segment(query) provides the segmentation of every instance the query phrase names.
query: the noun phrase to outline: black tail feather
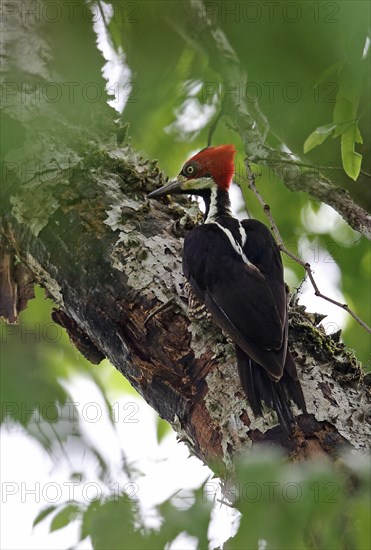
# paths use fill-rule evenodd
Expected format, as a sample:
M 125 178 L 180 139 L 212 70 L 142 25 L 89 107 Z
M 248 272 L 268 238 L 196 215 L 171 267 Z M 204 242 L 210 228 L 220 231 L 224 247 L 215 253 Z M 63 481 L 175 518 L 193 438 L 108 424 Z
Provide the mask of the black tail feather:
M 305 413 L 307 413 L 305 401 L 301 385 L 299 381 L 295 364 L 294 360 L 289 350 L 288 349 L 285 363 L 284 372 L 281 381 L 285 386 L 288 394 L 291 398 L 301 410 Z
M 284 371 L 282 378 L 277 382 L 272 380 L 264 368 L 251 359 L 236 345 L 236 353 L 240 382 L 255 416 L 261 416 L 263 403 L 276 411 L 281 426 L 288 435 L 291 431 L 291 426 L 293 419 L 293 415 L 290 406 L 290 400 L 294 401 L 299 408 L 306 412 L 305 402 L 301 386 L 298 380 L 295 364 L 293 358 L 288 350 L 287 354 Z

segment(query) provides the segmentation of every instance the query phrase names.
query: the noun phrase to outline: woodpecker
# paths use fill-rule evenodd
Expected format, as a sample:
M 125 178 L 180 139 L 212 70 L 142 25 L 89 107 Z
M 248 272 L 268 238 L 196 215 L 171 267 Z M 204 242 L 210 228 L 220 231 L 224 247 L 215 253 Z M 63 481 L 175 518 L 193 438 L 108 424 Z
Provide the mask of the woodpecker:
M 283 275 L 283 267 L 279 249 L 269 229 L 259 221 L 252 219 L 237 220 L 232 214 L 229 190 L 234 172 L 235 147 L 229 144 L 204 148 L 187 161 L 176 179 L 148 195 L 149 199 L 177 193 L 201 196 L 205 203 L 204 223 L 190 231 L 184 240 L 183 257 L 183 271 L 194 296 L 204 305 L 211 316 L 235 345 L 238 371 L 241 384 L 255 416 L 262 416 L 263 404 L 275 410 L 280 424 L 287 435 L 291 432 L 293 419 L 291 400 L 305 413 L 306 406 L 293 358 L 288 348 L 288 322 L 287 293 Z

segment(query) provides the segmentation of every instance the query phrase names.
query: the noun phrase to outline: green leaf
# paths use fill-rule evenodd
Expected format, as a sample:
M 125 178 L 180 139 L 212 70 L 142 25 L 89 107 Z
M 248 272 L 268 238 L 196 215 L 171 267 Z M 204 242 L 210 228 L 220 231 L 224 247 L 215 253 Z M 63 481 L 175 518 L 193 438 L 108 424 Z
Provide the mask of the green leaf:
M 197 537 L 198 541 L 197 548 L 208 548 L 208 532 L 212 507 L 212 502 L 206 498 L 207 492 L 207 482 L 193 492 L 194 502 L 188 509 L 179 509 L 173 502 L 171 498 L 162 503 L 158 508 L 163 520 L 158 536 L 158 540 L 156 548 L 162 548 L 169 545 L 169 543 L 177 537 L 180 533 L 185 532 L 190 536 Z M 218 484 L 215 480 L 214 487 Z
M 362 160 L 362 155 L 355 151 L 355 143 L 362 143 L 362 139 L 357 124 L 355 123 L 347 126 L 341 137 L 341 151 L 343 167 L 348 176 L 354 180 L 357 180 L 360 172 Z
M 323 143 L 329 136 L 336 127 L 338 125 L 334 123 L 328 123 L 330 124 L 316 128 L 308 137 L 305 141 L 304 146 L 304 152 L 305 154 L 317 146 Z
M 363 144 L 363 139 L 359 129 L 358 124 L 355 124 L 355 143 Z
M 95 505 L 88 510 L 88 517 L 81 536 L 90 535 L 93 548 L 103 550 L 111 550 L 125 548 L 129 548 L 133 550 L 141 550 L 148 548 L 144 526 L 140 524 L 138 512 L 136 515 L 136 523 L 134 519 L 134 512 L 135 508 L 129 500 L 125 500 L 123 496 L 120 498 L 116 498 Z M 134 523 L 138 524 L 134 529 Z
M 84 540 L 84 539 L 90 535 L 91 529 L 92 519 L 94 515 L 101 505 L 100 500 L 94 500 L 88 506 L 83 513 L 80 531 L 80 541 Z
M 73 521 L 78 517 L 80 510 L 79 506 L 75 503 L 71 503 L 62 509 L 52 520 L 50 528 L 50 532 L 52 532 L 63 528 Z
M 330 76 L 336 75 L 340 72 L 344 64 L 343 60 L 341 60 L 333 64 L 323 71 L 320 75 L 316 83 L 317 85 L 329 79 Z
M 42 521 L 56 509 L 56 505 L 52 505 L 45 508 L 38 514 L 33 523 L 33 527 L 34 527 Z
M 342 71 L 333 114 L 333 122 L 337 124 L 339 128 L 335 128 L 334 137 L 341 135 L 347 129 L 343 126 L 356 121 L 360 98 L 362 78 L 362 74 L 355 73 L 355 67 L 346 66 Z

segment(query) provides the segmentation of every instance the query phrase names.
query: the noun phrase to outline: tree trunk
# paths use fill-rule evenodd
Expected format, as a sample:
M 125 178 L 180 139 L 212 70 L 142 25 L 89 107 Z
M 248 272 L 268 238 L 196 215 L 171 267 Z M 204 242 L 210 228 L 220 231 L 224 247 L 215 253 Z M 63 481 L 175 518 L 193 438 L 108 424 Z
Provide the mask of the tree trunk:
M 181 259 L 183 237 L 200 219 L 195 204 L 191 207 L 186 199 L 150 203 L 145 195 L 162 184 L 164 179 L 154 161 L 145 161 L 128 145 L 118 145 L 124 129 L 113 126 L 114 115 L 105 104 L 105 98 L 94 104 L 94 110 L 83 101 L 76 101 L 65 110 L 63 100 L 54 105 L 42 97 L 36 101 L 29 97 L 35 88 L 50 81 L 60 85 L 72 79 L 66 59 L 58 60 L 59 77 L 49 52 L 57 51 L 58 32 L 53 35 L 45 33 L 40 22 L 30 18 L 20 24 L 18 12 L 14 13 L 3 42 L 9 46 L 19 34 L 19 47 L 6 50 L 5 69 L 28 82 L 32 91 L 25 92 L 17 79 L 9 83 L 3 118 L 11 139 L 3 160 L 3 179 L 5 183 L 1 222 L 3 251 L 1 263 L 3 278 L 1 287 L 2 315 L 14 322 L 18 310 L 24 307 L 34 280 L 42 285 L 56 304 L 53 319 L 66 328 L 73 342 L 93 364 L 106 356 L 159 414 L 171 424 L 182 440 L 186 441 L 194 454 L 221 474 L 230 467 L 235 454 L 246 451 L 257 442 L 280 443 L 293 458 L 299 460 L 317 453 L 335 455 L 343 443 L 363 450 L 369 445 L 370 435 L 367 420 L 371 400 L 361 368 L 350 351 L 333 336 L 327 336 L 315 323 L 321 316 L 307 315 L 302 307 L 294 304 L 290 318 L 290 347 L 295 357 L 308 408 L 309 415 L 299 415 L 292 439 L 285 438 L 272 411 L 267 411 L 263 418 L 254 417 L 239 385 L 233 348 L 212 321 L 190 322 L 182 307 L 185 303 Z M 97 58 L 83 59 L 86 83 L 96 76 Z M 89 23 L 83 17 L 73 32 L 93 41 Z M 176 302 L 145 323 L 147 317 L 168 300 L 176 297 Z M 15 265 L 15 256 L 22 260 L 22 270 Z M 38 48 L 30 51 L 28 44 L 37 41 Z

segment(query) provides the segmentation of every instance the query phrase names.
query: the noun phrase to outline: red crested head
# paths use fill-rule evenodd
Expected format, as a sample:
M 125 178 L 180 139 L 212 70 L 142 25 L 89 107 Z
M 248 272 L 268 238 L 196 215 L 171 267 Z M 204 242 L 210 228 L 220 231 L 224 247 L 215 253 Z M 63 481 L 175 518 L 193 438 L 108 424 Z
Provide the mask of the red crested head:
M 184 165 L 178 177 L 174 180 L 170 181 L 165 185 L 149 194 L 149 198 L 157 198 L 169 194 L 178 193 L 204 196 L 206 191 L 211 189 L 216 186 L 223 191 L 228 191 L 231 184 L 234 171 L 234 158 L 236 151 L 234 145 L 228 144 L 205 148 L 188 160 Z
M 189 180 L 196 180 L 203 178 L 211 177 L 217 186 L 222 189 L 227 191 L 231 184 L 234 172 L 234 158 L 236 150 L 233 144 L 228 144 L 205 148 L 188 160 L 183 167 L 181 174 Z

